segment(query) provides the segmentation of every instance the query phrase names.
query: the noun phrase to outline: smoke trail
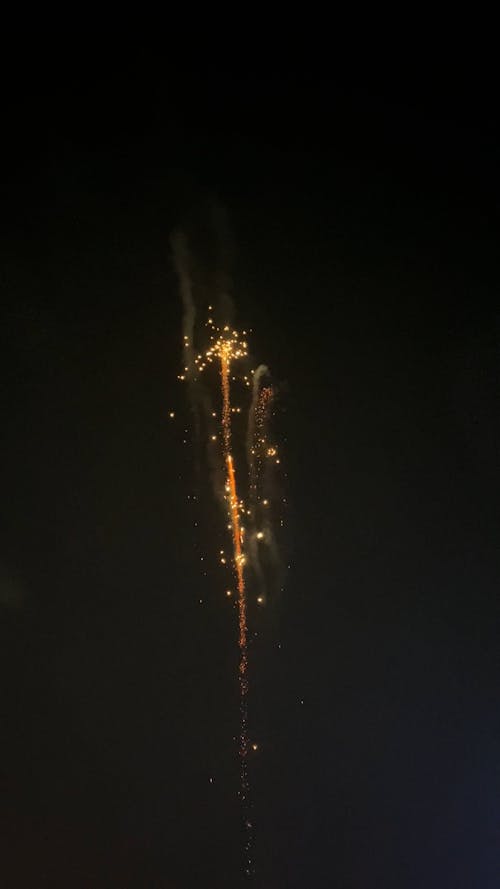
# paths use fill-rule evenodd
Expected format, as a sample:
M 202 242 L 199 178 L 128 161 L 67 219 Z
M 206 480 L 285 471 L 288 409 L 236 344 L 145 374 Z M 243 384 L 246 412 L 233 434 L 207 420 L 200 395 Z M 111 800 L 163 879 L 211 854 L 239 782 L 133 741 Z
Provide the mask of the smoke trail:
M 253 451 L 254 446 L 255 430 L 256 414 L 260 390 L 260 385 L 261 381 L 269 372 L 266 365 L 262 364 L 256 370 L 253 375 L 252 394 L 252 398 L 249 411 L 248 420 L 247 443 L 247 457 L 250 470 L 255 461 Z
M 262 473 L 262 454 L 265 431 L 263 427 L 265 423 L 267 411 L 262 403 L 262 393 L 266 391 L 270 397 L 272 392 L 270 388 L 266 390 L 261 390 L 261 382 L 269 372 L 267 366 L 262 364 L 256 370 L 253 377 L 252 396 L 248 417 L 247 440 L 246 444 L 249 473 L 249 512 L 252 528 L 252 532 L 249 539 L 250 561 L 253 570 L 256 575 L 262 598 L 266 596 L 266 585 L 259 555 L 259 543 L 262 533 L 262 523 L 259 506 L 259 484 Z
M 273 519 L 276 513 L 276 501 L 280 500 L 275 482 L 275 463 L 279 463 L 277 447 L 269 444 L 269 422 L 275 398 L 275 388 L 265 381 L 269 374 L 268 368 L 261 364 L 254 373 L 251 404 L 248 418 L 247 439 L 246 444 L 249 469 L 249 515 L 251 520 L 252 530 L 248 540 L 249 564 L 254 573 L 260 593 L 257 601 L 261 604 L 267 600 L 268 591 L 272 588 L 273 592 L 281 588 L 283 577 L 283 567 L 275 534 Z
M 224 482 L 224 474 L 214 451 L 210 446 L 214 431 L 213 415 L 214 415 L 212 396 L 208 387 L 202 384 L 197 371 L 195 350 L 197 312 L 195 292 L 199 300 L 200 285 L 198 280 L 196 288 L 193 279 L 193 268 L 194 262 L 185 233 L 181 230 L 176 230 L 171 237 L 171 247 L 174 265 L 178 280 L 183 309 L 182 322 L 182 332 L 183 336 L 182 371 L 179 375 L 179 379 L 187 383 L 189 400 L 194 424 L 194 436 L 198 449 L 207 442 L 206 455 L 210 471 L 210 476 L 214 494 L 225 509 L 223 492 Z M 200 475 L 202 469 L 198 452 L 197 459 L 197 470 Z
M 183 307 L 183 356 L 184 374 L 188 379 L 192 379 L 194 364 L 194 332 L 196 316 L 196 310 L 193 296 L 189 253 L 185 236 L 180 230 L 172 234 L 171 243 L 174 262 L 179 282 L 181 296 Z

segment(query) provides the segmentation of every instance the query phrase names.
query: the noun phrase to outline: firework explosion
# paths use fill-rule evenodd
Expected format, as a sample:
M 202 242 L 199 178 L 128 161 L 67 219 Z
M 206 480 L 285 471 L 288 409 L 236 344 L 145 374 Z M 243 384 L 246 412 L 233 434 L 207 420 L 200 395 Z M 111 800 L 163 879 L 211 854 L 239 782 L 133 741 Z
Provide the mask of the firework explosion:
M 239 664 L 238 671 L 240 706 L 239 754 L 240 762 L 240 798 L 243 811 L 245 834 L 245 870 L 247 877 L 253 873 L 252 845 L 253 829 L 250 813 L 248 770 L 248 754 L 258 746 L 248 740 L 248 590 L 255 591 L 255 601 L 258 606 L 265 604 L 267 589 L 266 577 L 270 566 L 277 566 L 277 551 L 271 523 L 271 503 L 272 471 L 280 462 L 276 445 L 269 442 L 267 432 L 272 412 L 274 391 L 269 381 L 269 370 L 262 364 L 256 370 L 248 368 L 247 331 L 239 332 L 229 324 L 217 323 L 213 316 L 219 313 L 210 304 L 200 330 L 196 330 L 196 318 L 186 245 L 181 236 L 174 243 L 174 252 L 184 306 L 183 371 L 178 378 L 188 384 L 192 403 L 195 408 L 197 430 L 203 427 L 208 431 L 209 461 L 216 479 L 223 479 L 223 491 L 218 490 L 218 481 L 215 493 L 223 505 L 232 548 L 231 567 L 237 590 Z M 232 398 L 246 396 L 248 409 L 234 403 Z M 220 563 L 226 567 L 225 553 L 220 550 Z M 195 336 L 204 343 L 200 349 L 195 348 Z M 231 590 L 226 590 L 227 596 L 232 596 Z M 200 413 L 205 419 L 200 423 Z

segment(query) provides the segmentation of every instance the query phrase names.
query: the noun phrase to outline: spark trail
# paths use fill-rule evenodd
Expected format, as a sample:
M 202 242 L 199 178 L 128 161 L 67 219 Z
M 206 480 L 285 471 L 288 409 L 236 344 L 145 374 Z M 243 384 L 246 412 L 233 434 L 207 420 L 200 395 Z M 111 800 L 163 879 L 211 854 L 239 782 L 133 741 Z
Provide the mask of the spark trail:
M 244 571 L 245 557 L 243 550 L 243 530 L 240 520 L 240 502 L 238 498 L 235 463 L 231 451 L 231 415 L 230 380 L 231 358 L 246 356 L 246 342 L 238 346 L 237 333 L 233 332 L 233 339 L 219 339 L 215 345 L 207 354 L 210 361 L 212 353 L 220 358 L 220 372 L 222 396 L 222 412 L 223 448 L 227 474 L 226 490 L 229 507 L 229 514 L 233 546 L 233 561 L 237 582 L 238 599 L 239 653 L 240 725 L 240 791 L 242 803 L 246 809 L 248 801 L 248 772 L 247 767 L 248 745 L 248 710 L 247 703 L 248 681 L 247 677 L 248 661 L 248 642 L 246 584 Z M 247 818 L 245 822 L 246 833 L 245 850 L 247 857 L 247 871 L 250 872 L 252 861 L 250 856 L 251 848 L 251 821 Z

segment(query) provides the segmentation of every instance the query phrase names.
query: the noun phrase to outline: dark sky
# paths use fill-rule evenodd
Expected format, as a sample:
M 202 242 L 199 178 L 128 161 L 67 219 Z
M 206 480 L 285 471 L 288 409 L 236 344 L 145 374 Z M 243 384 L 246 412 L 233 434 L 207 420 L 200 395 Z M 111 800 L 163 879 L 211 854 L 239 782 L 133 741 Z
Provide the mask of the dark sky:
M 21 87 L 7 119 L 1 175 L 2 423 L 0 572 L 1 732 L 1 882 L 8 889 L 140 889 L 235 889 L 242 885 L 235 735 L 238 713 L 234 614 L 226 606 L 217 572 L 202 576 L 196 552 L 218 546 L 218 511 L 200 517 L 208 539 L 196 538 L 185 488 L 194 483 L 195 465 L 167 411 L 189 414 L 176 380 L 180 361 L 181 307 L 168 247 L 171 230 L 217 199 L 229 213 L 233 247 L 233 292 L 241 325 L 253 326 L 253 353 L 270 365 L 282 389 L 280 431 L 288 480 L 291 565 L 284 594 L 264 611 L 252 657 L 251 726 L 261 745 L 251 770 L 256 830 L 256 889 L 492 889 L 498 885 L 500 858 L 500 744 L 498 628 L 498 205 L 498 115 L 482 85 L 350 84 L 322 77 L 184 81 L 124 78 L 117 72 L 92 85 L 87 77 Z

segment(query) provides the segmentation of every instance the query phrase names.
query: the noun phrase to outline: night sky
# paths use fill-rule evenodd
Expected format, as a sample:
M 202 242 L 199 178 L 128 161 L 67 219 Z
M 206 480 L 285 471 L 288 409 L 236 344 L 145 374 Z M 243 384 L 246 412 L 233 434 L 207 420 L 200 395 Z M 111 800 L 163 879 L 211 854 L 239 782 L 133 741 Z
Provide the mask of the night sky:
M 287 479 L 287 575 L 284 592 L 263 610 L 251 656 L 250 724 L 261 748 L 250 763 L 256 833 L 256 889 L 494 889 L 500 878 L 500 760 L 498 560 L 499 128 L 486 92 L 438 87 L 348 85 L 324 79 L 201 77 L 180 87 L 155 75 L 124 79 L 118 71 L 92 86 L 87 76 L 20 88 L 5 125 L 1 180 L 2 406 L 0 577 L 1 714 L 0 883 L 7 889 L 237 889 L 243 884 L 238 800 L 236 626 L 217 570 L 202 574 L 197 553 L 217 551 L 222 521 L 217 505 L 200 496 L 198 538 L 185 487 L 198 483 L 196 449 L 182 444 L 182 418 L 190 415 L 185 393 L 176 379 L 181 363 L 181 304 L 169 246 L 172 230 L 181 224 L 209 232 L 209 207 L 223 206 L 229 218 L 232 288 L 239 324 L 253 328 L 251 351 L 270 366 L 280 389 L 279 437 Z

